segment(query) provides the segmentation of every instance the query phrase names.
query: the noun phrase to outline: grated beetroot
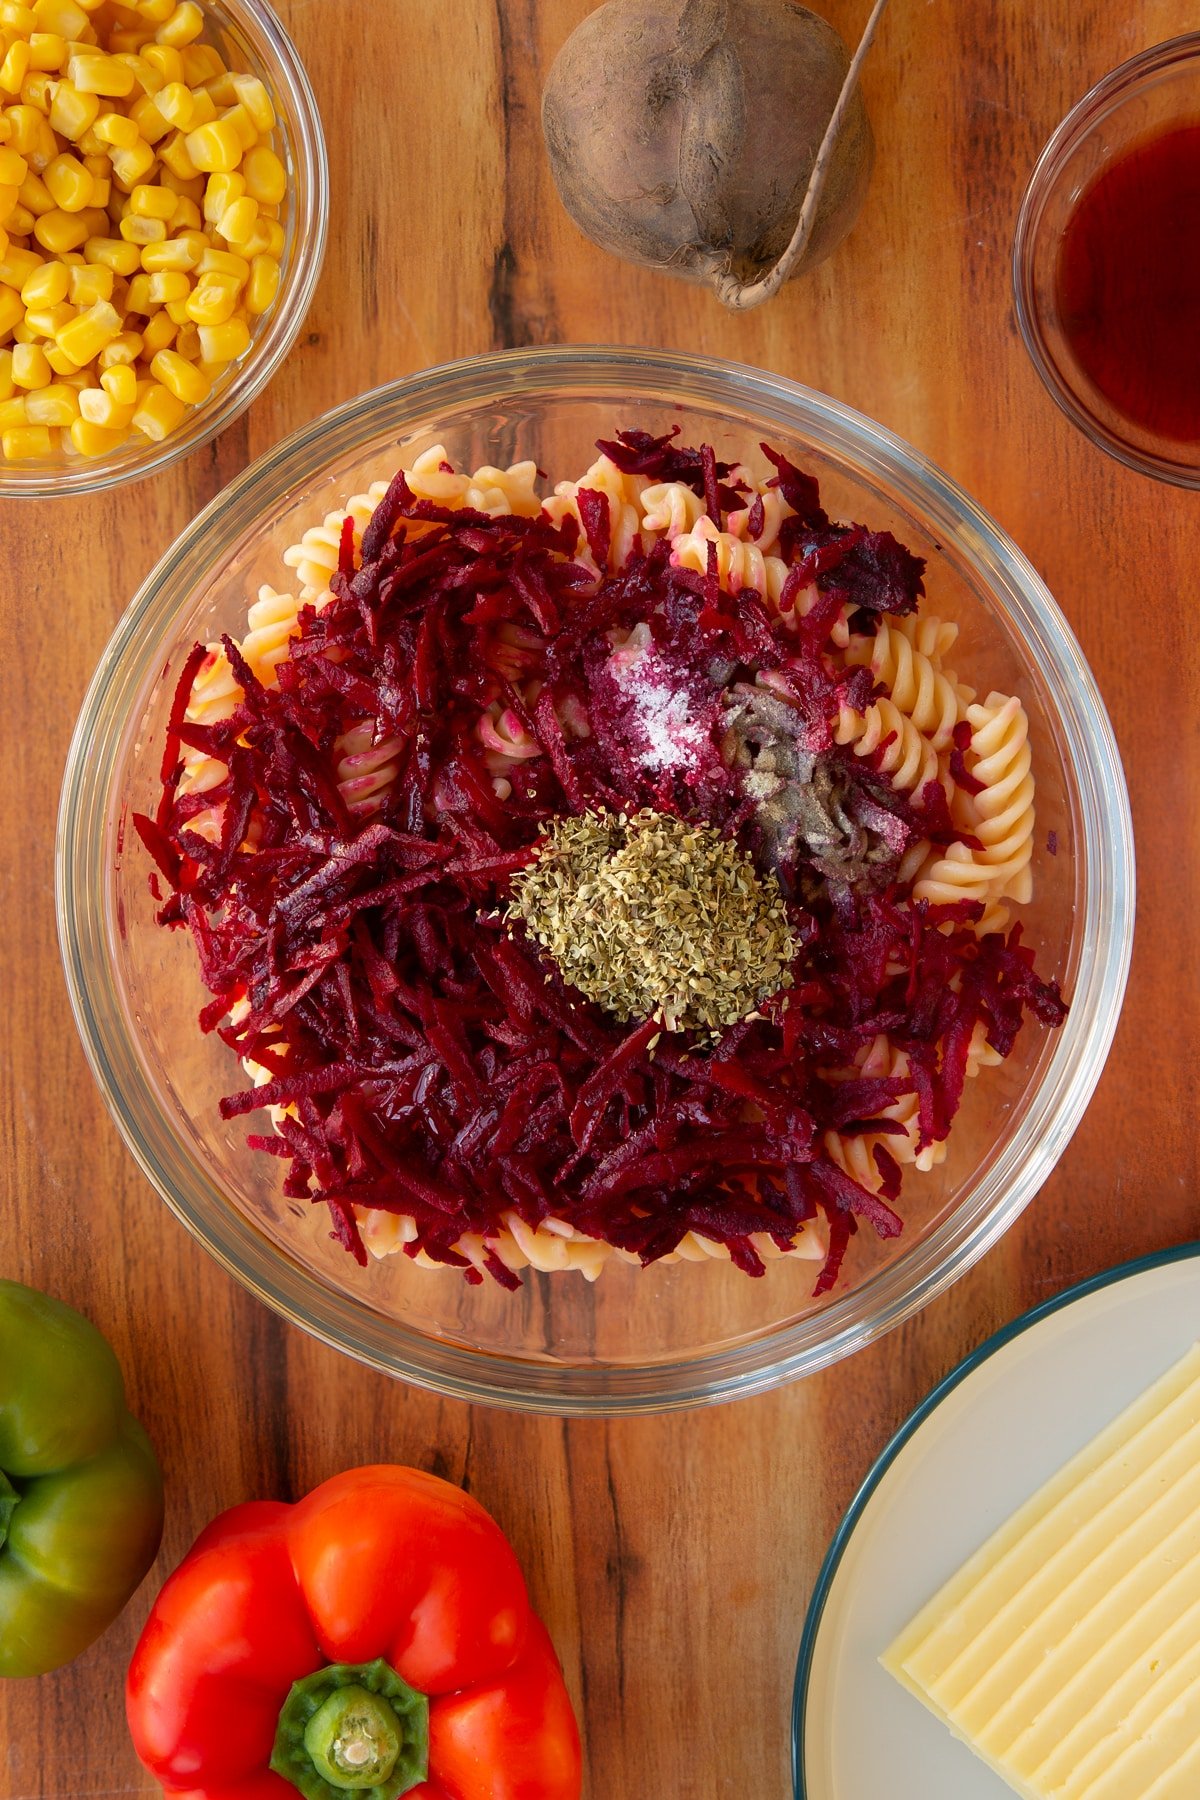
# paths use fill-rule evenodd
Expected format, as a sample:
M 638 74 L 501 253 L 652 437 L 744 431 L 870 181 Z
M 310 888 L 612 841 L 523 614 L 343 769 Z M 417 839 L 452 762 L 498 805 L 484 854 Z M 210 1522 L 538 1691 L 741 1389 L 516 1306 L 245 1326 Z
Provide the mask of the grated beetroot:
M 900 1171 L 885 1142 L 904 1128 L 879 1116 L 905 1093 L 917 1095 L 922 1146 L 945 1136 L 958 1106 L 974 1028 L 1007 1055 L 1026 1011 L 1055 1026 L 1066 1012 L 1056 984 L 1040 981 L 1019 931 L 976 937 L 980 904 L 911 904 L 888 878 L 860 884 L 817 881 L 802 839 L 778 855 L 799 954 L 792 987 L 708 1047 L 645 1022 L 630 1030 L 586 1002 L 502 919 L 508 879 L 528 861 L 549 819 L 565 811 L 650 806 L 706 820 L 755 845 L 745 786 L 721 750 L 719 691 L 767 671 L 845 790 L 847 810 L 895 861 L 916 837 L 947 844 L 956 834 L 939 783 L 907 797 L 831 737 L 838 706 L 869 702 L 869 669 L 836 670 L 824 653 L 833 622 L 848 601 L 860 631 L 918 604 L 923 565 L 888 534 L 830 522 L 813 479 L 767 449 L 788 504 L 789 598 L 815 581 L 819 604 L 785 630 L 753 590 L 726 595 L 714 577 L 672 567 L 665 543 L 601 579 L 575 560 L 585 541 L 599 570 L 607 566 L 611 528 L 605 496 L 580 490 L 582 524 L 453 510 L 415 499 L 401 470 L 355 548 L 348 523 L 325 609 L 305 608 L 274 687 L 262 685 L 228 637 L 223 646 L 244 696 L 230 717 L 205 726 L 185 716 L 204 647 L 188 655 L 171 708 L 157 816 L 134 821 L 169 893 L 160 921 L 191 930 L 211 1000 L 200 1020 L 268 1079 L 220 1102 L 227 1120 L 268 1105 L 288 1109 L 249 1144 L 288 1162 L 284 1191 L 325 1203 L 335 1239 L 365 1263 L 356 1207 L 411 1215 L 417 1232 L 407 1249 L 482 1278 L 455 1247 L 466 1232 L 494 1238 L 509 1211 L 534 1227 L 552 1215 L 651 1264 L 693 1231 L 723 1244 L 739 1269 L 762 1274 L 755 1233 L 786 1247 L 805 1222 L 824 1216 L 830 1243 L 816 1292 L 832 1288 L 858 1221 L 893 1237 Z M 697 721 L 686 758 L 640 758 L 630 737 L 628 696 L 607 670 L 613 637 L 648 625 L 658 669 L 672 669 Z M 744 507 L 745 487 L 711 451 L 625 431 L 600 446 L 624 471 L 687 483 L 721 513 Z M 365 719 L 398 747 L 397 773 L 373 817 L 353 817 L 337 786 L 337 742 Z M 490 700 L 511 707 L 541 753 L 509 771 L 510 795 L 497 797 L 475 725 Z M 873 1135 L 881 1192 L 862 1189 L 825 1152 L 824 1132 Z M 910 1060 L 908 1078 L 845 1077 L 880 1032 Z M 194 797 L 179 793 L 184 746 L 226 766 L 221 786 Z M 221 839 L 211 844 L 188 827 L 199 810 L 222 805 Z M 509 673 L 504 645 L 519 631 L 529 705 Z M 506 1287 L 518 1281 L 489 1249 L 487 1271 Z

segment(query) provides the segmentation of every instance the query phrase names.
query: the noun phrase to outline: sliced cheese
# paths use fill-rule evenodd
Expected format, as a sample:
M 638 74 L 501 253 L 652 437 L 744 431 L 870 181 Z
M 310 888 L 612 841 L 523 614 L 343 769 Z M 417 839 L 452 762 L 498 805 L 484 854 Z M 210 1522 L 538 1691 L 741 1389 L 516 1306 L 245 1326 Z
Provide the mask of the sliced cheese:
M 1196 1800 L 1200 1793 L 1200 1350 L 1197 1346 L 1023 1506 L 957 1573 L 901 1634 L 882 1659 L 886 1668 L 1026 1800 Z

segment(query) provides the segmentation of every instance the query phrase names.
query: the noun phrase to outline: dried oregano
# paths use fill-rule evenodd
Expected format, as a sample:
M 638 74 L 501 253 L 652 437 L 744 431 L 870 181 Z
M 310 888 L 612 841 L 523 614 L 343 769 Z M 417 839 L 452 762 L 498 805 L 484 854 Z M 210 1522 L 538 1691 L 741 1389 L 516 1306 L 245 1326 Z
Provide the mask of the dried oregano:
M 790 966 L 797 951 L 775 875 L 759 873 L 749 855 L 714 829 L 646 809 L 633 815 L 590 812 L 556 819 L 539 845 L 535 860 L 514 878 L 507 919 L 523 921 L 530 936 L 550 954 L 566 981 L 623 1021 L 658 1018 L 667 1029 L 719 1030 L 736 1022 L 777 990 L 791 985 Z

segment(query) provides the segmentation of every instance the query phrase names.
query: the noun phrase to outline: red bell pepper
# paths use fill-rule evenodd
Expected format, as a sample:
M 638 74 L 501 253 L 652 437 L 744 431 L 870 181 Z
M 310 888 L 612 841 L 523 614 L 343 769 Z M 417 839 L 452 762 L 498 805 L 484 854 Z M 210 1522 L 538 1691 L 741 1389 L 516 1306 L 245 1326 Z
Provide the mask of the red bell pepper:
M 579 1800 L 582 1773 L 578 1732 L 559 1666 L 545 1629 L 532 1612 L 515 1554 L 492 1518 L 462 1490 L 421 1471 L 386 1464 L 349 1471 L 324 1483 L 296 1505 L 258 1501 L 233 1508 L 209 1526 L 160 1592 L 127 1675 L 127 1714 L 138 1755 L 172 1800 L 295 1800 L 296 1791 L 314 1800 Z

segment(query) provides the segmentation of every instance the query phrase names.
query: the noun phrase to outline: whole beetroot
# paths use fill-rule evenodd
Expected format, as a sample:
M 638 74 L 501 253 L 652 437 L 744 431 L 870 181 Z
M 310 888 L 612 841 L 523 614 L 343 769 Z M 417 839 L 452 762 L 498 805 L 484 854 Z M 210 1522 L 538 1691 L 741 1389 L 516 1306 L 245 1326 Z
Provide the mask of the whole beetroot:
M 543 128 L 556 185 L 568 212 L 586 236 L 623 259 L 713 286 L 728 306 L 746 307 L 769 297 L 783 281 L 823 260 L 850 230 L 864 197 L 873 158 L 873 138 L 855 76 L 883 6 L 877 3 L 852 64 L 833 27 L 794 0 L 606 0 L 567 39 L 552 66 L 543 97 Z

